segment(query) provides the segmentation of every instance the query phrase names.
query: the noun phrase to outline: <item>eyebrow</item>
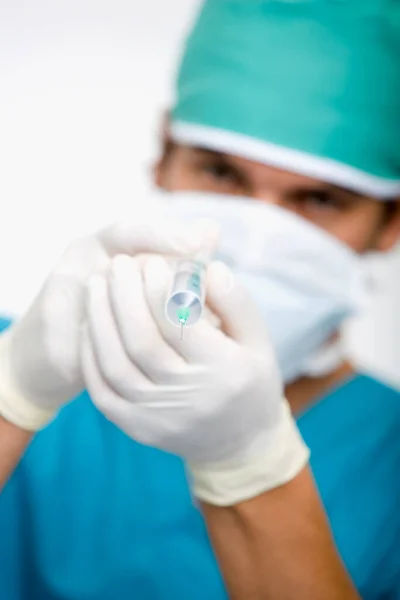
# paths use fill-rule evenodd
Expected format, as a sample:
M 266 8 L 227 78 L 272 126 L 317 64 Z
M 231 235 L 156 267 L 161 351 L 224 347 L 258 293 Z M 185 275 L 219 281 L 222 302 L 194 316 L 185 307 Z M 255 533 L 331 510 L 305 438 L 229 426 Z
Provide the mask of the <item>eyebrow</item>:
M 230 155 L 217 151 L 201 147 L 194 146 L 192 149 L 194 152 L 209 155 L 207 156 L 211 157 L 224 160 L 229 161 Z
M 344 193 L 350 196 L 355 200 L 362 200 L 364 197 L 364 195 L 353 190 L 348 188 L 339 186 L 332 184 L 328 184 L 327 190 L 330 191 L 338 193 Z

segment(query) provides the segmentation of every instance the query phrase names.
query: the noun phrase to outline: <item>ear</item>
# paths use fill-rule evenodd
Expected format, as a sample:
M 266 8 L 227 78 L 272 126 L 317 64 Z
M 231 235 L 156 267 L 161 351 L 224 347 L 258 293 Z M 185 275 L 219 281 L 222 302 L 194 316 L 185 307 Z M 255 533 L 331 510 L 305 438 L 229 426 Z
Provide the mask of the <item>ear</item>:
M 377 250 L 381 252 L 387 252 L 393 249 L 393 248 L 400 240 L 400 198 L 393 201 L 393 204 L 390 208 L 390 212 L 379 236 L 377 246 Z
M 158 187 L 162 187 L 162 179 L 163 165 L 164 167 L 168 147 L 170 143 L 169 132 L 170 115 L 170 111 L 165 111 L 161 118 L 160 135 L 160 151 L 159 156 L 152 169 L 153 175 L 153 181 Z

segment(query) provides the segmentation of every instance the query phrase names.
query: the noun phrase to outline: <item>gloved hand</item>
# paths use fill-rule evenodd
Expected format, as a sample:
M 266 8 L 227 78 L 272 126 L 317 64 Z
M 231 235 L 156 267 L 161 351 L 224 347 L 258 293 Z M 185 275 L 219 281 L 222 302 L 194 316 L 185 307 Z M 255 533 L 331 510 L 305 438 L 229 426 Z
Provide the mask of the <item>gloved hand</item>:
M 280 375 L 261 319 L 251 299 L 223 263 L 214 262 L 207 270 L 207 298 L 211 309 L 221 320 L 222 330 L 217 329 L 205 319 L 185 331 L 181 341 L 179 329 L 168 322 L 164 312 L 166 295 L 170 289 L 172 275 L 169 265 L 160 257 L 150 257 L 142 268 L 135 260 L 125 256 L 119 256 L 112 261 L 108 275 L 93 277 L 88 287 L 87 325 L 83 332 L 82 357 L 85 380 L 93 401 L 106 417 L 137 441 L 179 455 L 188 461 L 194 478 L 194 494 L 211 504 L 230 505 L 254 496 L 293 478 L 308 461 L 309 452 L 301 438 L 284 397 Z
M 95 234 L 72 243 L 54 269 L 34 302 L 25 315 L 0 337 L 0 414 L 13 423 L 27 430 L 37 430 L 52 418 L 56 410 L 79 393 L 84 386 L 80 365 L 80 332 L 84 311 L 84 289 L 89 277 L 95 273 L 106 269 L 112 257 L 120 253 L 132 255 L 151 252 L 185 256 L 199 249 L 204 240 L 204 225 L 184 226 L 166 221 L 154 222 L 154 215 L 148 215 L 130 223 L 126 222 L 115 224 Z

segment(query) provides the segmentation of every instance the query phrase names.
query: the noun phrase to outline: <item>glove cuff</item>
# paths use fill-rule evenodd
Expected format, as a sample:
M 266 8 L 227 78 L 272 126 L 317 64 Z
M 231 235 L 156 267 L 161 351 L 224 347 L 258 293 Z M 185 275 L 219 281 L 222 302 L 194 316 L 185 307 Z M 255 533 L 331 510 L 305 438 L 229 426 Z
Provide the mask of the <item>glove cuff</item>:
M 36 431 L 42 428 L 46 425 L 53 419 L 55 412 L 54 410 L 43 409 L 36 406 L 27 400 L 20 392 L 17 384 L 13 379 L 11 371 L 10 358 L 10 349 L 11 331 L 7 331 L 0 335 L 0 415 L 6 420 L 27 431 Z
M 251 450 L 240 457 L 217 463 L 207 464 L 189 464 L 192 477 L 192 489 L 195 497 L 209 504 L 219 506 L 231 506 L 250 499 L 276 487 L 282 485 L 295 478 L 308 462 L 310 456 L 310 452 L 301 436 L 291 412 L 288 402 L 284 398 L 283 405 L 282 418 L 278 427 L 272 432 L 268 431 L 263 440 L 258 440 Z

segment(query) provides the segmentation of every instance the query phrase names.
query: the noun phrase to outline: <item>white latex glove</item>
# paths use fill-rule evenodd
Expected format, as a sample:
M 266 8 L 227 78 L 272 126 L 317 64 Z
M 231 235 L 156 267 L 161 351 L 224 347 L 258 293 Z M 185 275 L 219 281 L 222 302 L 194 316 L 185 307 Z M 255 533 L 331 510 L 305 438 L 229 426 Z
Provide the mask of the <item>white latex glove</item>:
M 133 258 L 121 256 L 113 260 L 108 276 L 96 276 L 90 282 L 88 292 L 88 322 L 83 334 L 82 360 L 86 384 L 93 401 L 106 417 L 137 441 L 181 456 L 189 462 L 194 480 L 194 494 L 211 504 L 230 505 L 259 494 L 292 479 L 307 462 L 309 453 L 299 434 L 283 394 L 281 380 L 274 356 L 260 317 L 245 289 L 235 282 L 232 274 L 222 263 L 214 262 L 207 270 L 207 296 L 211 309 L 222 320 L 223 332 L 204 319 L 185 331 L 181 342 L 179 329 L 168 322 L 164 312 L 166 296 L 170 288 L 172 274 L 169 265 L 160 257 L 150 257 L 142 268 Z
M 72 243 L 54 269 L 27 313 L 6 332 L 0 336 L 0 414 L 13 423 L 27 430 L 37 430 L 47 423 L 61 406 L 80 392 L 84 386 L 80 365 L 80 331 L 84 314 L 84 291 L 89 277 L 107 268 L 112 257 L 120 253 L 132 255 L 151 252 L 185 256 L 200 248 L 204 240 L 204 223 L 191 227 L 165 221 L 154 223 L 154 215 L 148 215 L 131 223 L 125 222 L 115 224 L 97 233 Z

